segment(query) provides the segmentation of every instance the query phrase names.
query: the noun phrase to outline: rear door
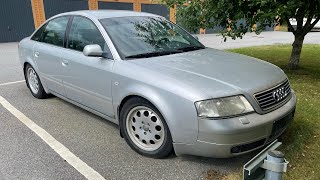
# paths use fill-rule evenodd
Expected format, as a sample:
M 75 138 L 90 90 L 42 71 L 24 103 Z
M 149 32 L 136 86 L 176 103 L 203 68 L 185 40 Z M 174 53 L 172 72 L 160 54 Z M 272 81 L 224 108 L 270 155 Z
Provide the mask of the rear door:
M 63 16 L 54 19 L 50 21 L 43 27 L 44 29 L 41 35 L 40 39 L 34 39 L 39 42 L 34 46 L 34 58 L 40 72 L 37 72 L 41 75 L 42 80 L 49 90 L 59 94 L 65 96 L 65 92 L 62 83 L 62 63 L 61 58 L 63 55 L 65 50 L 64 46 L 65 40 L 65 34 L 70 16 Z
M 81 16 L 74 16 L 68 33 L 67 51 L 63 55 L 62 60 L 65 64 L 63 67 L 65 73 L 63 77 L 63 82 L 65 87 L 67 98 L 68 98 L 105 115 L 112 117 L 114 116 L 112 102 L 111 89 L 112 69 L 115 62 L 110 55 L 109 58 L 91 57 L 86 56 L 83 54 L 83 50 L 86 45 L 94 44 L 98 44 L 107 54 L 111 55 L 109 49 L 101 33 L 94 23 L 88 18 Z

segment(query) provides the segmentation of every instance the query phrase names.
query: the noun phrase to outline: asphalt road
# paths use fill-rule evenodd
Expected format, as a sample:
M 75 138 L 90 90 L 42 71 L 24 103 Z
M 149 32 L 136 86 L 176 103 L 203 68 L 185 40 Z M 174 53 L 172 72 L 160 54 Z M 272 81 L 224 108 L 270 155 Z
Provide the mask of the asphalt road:
M 0 95 L 13 106 L 36 124 L 42 128 L 67 148 L 76 156 L 94 170 L 106 179 L 201 179 L 208 170 L 212 170 L 219 171 L 226 174 L 230 172 L 241 170 L 242 165 L 254 156 L 256 152 L 234 158 L 226 159 L 218 159 L 189 156 L 176 157 L 172 156 L 166 159 L 153 159 L 144 157 L 134 152 L 119 135 L 118 127 L 110 122 L 62 100 L 56 97 L 40 100 L 33 97 L 27 88 L 25 82 L 9 83 L 24 80 L 21 66 L 18 60 L 17 43 L 0 44 Z M 69 179 L 87 179 L 67 161 L 66 161 L 44 141 L 4 107 L 0 104 L 0 180 L 5 179 Z M 209 37 L 204 39 L 209 42 L 215 42 L 214 35 L 206 35 Z M 204 35 L 199 38 L 207 45 L 212 47 L 214 44 L 203 41 Z M 240 47 L 243 43 L 238 43 Z

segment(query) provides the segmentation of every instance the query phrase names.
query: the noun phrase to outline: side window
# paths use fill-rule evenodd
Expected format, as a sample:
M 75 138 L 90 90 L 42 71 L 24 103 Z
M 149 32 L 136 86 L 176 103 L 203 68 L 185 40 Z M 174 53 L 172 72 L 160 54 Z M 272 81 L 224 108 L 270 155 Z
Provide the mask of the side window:
M 31 38 L 32 40 L 39 41 L 41 40 L 42 34 L 46 26 L 46 24 L 42 25 L 44 26 L 41 26 Z
M 105 45 L 105 41 L 103 37 L 100 32 L 92 21 L 88 19 L 83 17 L 75 16 L 73 19 L 69 34 L 68 41 L 68 48 L 73 49 L 79 51 L 83 51 L 84 47 L 91 44 L 96 44 L 100 45 L 103 50 L 106 51 L 107 46 Z
M 49 22 L 45 28 L 42 35 L 41 41 L 46 43 L 55 45 L 63 47 L 64 42 L 64 38 L 67 25 L 68 24 L 69 16 L 62 16 L 64 17 L 59 17 L 54 19 L 50 21 Z

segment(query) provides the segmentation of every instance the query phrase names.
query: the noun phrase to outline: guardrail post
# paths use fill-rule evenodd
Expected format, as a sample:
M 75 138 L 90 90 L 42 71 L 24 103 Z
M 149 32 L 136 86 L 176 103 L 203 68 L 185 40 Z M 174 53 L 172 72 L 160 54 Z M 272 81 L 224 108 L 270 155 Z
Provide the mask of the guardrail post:
M 279 151 L 274 150 L 282 144 L 280 141 L 279 143 L 277 139 L 271 143 L 264 149 L 254 157 L 245 164 L 243 168 L 243 180 L 281 180 L 282 178 L 282 173 L 287 171 L 287 167 L 289 162 L 284 158 L 284 154 Z
M 267 157 L 267 161 L 275 165 L 273 167 L 278 164 L 283 164 L 285 162 L 284 158 L 284 154 L 282 152 L 275 150 L 270 150 L 272 151 L 268 151 Z M 266 169 L 265 174 L 265 180 L 281 180 L 283 172 L 280 172 L 276 170 Z

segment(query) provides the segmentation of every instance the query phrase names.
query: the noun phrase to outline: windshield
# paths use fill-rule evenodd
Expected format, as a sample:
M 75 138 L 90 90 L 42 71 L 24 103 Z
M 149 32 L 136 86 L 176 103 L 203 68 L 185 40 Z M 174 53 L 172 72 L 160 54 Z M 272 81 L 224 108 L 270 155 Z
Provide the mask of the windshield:
M 128 59 L 143 58 L 166 55 L 171 54 L 184 52 L 196 50 L 206 48 L 191 35 L 184 30 L 178 26 L 168 21 L 164 18 L 160 17 L 147 17 L 139 16 L 137 17 L 124 17 L 108 18 L 100 20 L 100 21 L 109 35 L 111 39 L 122 59 Z

